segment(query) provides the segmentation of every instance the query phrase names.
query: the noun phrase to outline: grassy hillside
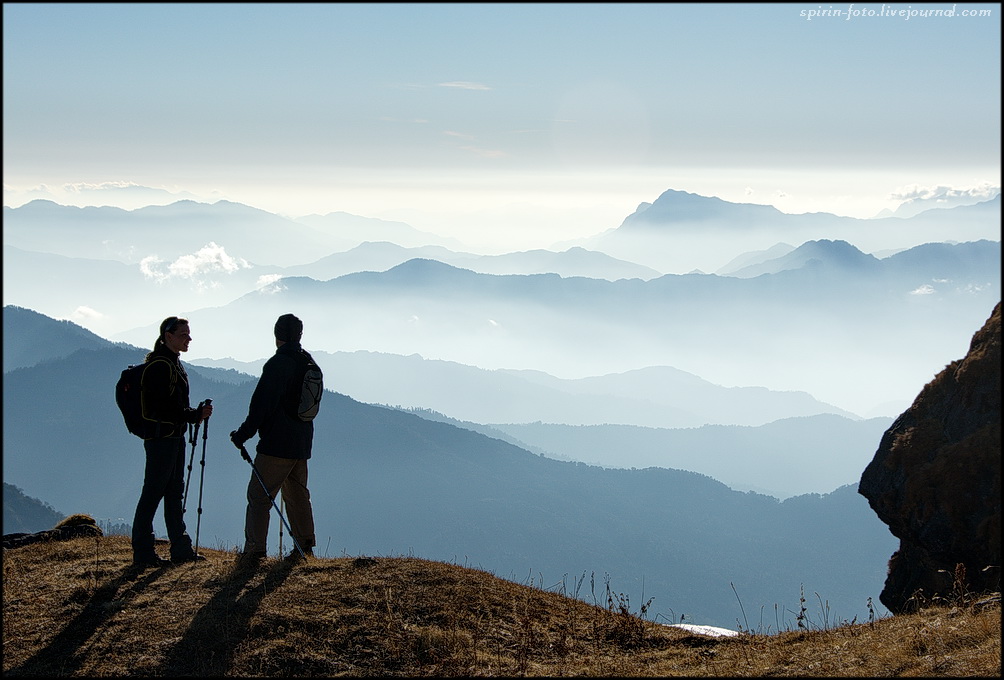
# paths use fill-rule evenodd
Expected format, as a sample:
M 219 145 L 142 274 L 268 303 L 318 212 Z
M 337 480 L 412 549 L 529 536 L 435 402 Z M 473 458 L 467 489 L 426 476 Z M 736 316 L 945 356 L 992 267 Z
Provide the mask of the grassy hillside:
M 391 676 L 548 676 L 571 675 L 642 676 L 1000 676 L 1000 602 L 979 604 L 967 597 L 913 614 L 853 623 L 806 619 L 806 626 L 767 635 L 765 622 L 754 621 L 737 637 L 708 637 L 648 619 L 644 604 L 626 602 L 613 585 L 582 581 L 556 584 L 514 583 L 474 568 L 407 557 L 314 558 L 296 566 L 271 558 L 252 569 L 236 567 L 234 553 L 207 549 L 205 563 L 138 572 L 132 568 L 128 538 L 116 536 L 36 544 L 3 552 L 3 672 L 5 676 L 191 676 L 204 677 L 376 675 Z

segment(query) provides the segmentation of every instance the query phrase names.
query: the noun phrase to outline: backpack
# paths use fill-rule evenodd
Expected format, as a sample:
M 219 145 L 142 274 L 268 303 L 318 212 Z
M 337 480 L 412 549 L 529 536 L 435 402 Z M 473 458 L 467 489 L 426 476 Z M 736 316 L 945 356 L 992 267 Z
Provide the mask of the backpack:
M 323 376 L 321 370 L 309 353 L 301 349 L 297 355 L 298 365 L 297 379 L 293 383 L 289 411 L 290 415 L 304 422 L 309 422 L 314 419 L 318 411 L 323 392 Z
M 120 377 L 116 384 L 115 393 L 116 402 L 123 416 L 127 428 L 129 432 L 141 438 L 147 438 L 150 433 L 149 427 L 150 423 L 143 417 L 141 399 L 141 381 L 144 370 L 148 362 L 133 364 L 122 370 Z M 153 359 L 155 361 L 164 359 Z
M 122 371 L 119 379 L 116 384 L 115 393 L 116 402 L 123 416 L 128 431 L 137 436 L 143 438 L 145 433 L 146 422 L 143 418 L 140 395 L 142 375 L 146 362 L 138 364 L 130 365 Z

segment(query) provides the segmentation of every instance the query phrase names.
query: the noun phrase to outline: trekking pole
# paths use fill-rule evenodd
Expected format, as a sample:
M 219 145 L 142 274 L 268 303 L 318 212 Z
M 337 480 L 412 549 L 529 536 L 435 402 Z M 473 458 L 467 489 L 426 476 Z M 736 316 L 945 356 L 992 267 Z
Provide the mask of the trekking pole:
M 190 424 L 189 429 L 189 443 L 193 446 L 187 468 L 188 473 L 186 479 L 183 500 L 183 514 L 187 509 L 187 499 L 188 491 L 193 465 L 196 443 L 198 435 L 199 423 L 195 423 L 194 430 Z M 200 412 L 205 402 L 201 402 L 197 408 Z
M 206 452 L 206 444 L 208 433 L 208 424 L 209 418 L 206 418 L 203 430 L 203 439 L 200 478 L 199 501 L 197 512 L 197 523 L 195 547 L 195 553 L 198 553 L 200 527 L 201 523 L 203 488 Z M 207 406 L 211 405 L 212 399 L 207 399 L 199 406 Z M 194 452 L 194 437 L 193 439 L 193 454 Z M 196 424 L 196 432 L 198 428 L 198 424 Z
M 281 523 L 279 529 L 279 550 L 281 556 L 284 552 L 283 541 L 283 527 Z M 280 497 L 279 507 L 280 515 L 281 520 L 283 516 L 283 509 L 285 505 L 284 500 L 284 495 Z
M 242 458 L 246 460 L 251 465 L 254 475 L 258 480 L 262 487 L 265 494 L 270 500 L 273 506 L 277 511 L 282 522 L 289 534 L 295 546 L 301 557 L 306 558 L 304 551 L 302 550 L 291 529 L 278 507 L 273 497 L 271 497 L 265 484 L 244 445 L 234 444 L 240 448 Z M 236 434 L 236 430 L 231 433 L 231 439 Z

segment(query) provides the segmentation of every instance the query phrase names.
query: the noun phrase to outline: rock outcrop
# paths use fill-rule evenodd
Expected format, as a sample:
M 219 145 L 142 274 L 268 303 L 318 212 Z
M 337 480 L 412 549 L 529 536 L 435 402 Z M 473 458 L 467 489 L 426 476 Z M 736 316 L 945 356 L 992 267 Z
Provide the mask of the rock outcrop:
M 18 548 L 35 543 L 46 541 L 62 541 L 85 536 L 93 536 L 98 537 L 103 536 L 103 532 L 96 522 L 90 515 L 82 514 L 73 514 L 60 521 L 53 529 L 31 533 L 22 532 L 3 535 L 3 546 L 5 550 Z
M 901 544 L 890 560 L 888 574 L 879 600 L 895 614 L 937 597 L 950 597 L 964 591 L 975 593 L 1000 590 L 1001 538 L 1001 311 L 999 302 L 982 329 L 975 334 L 965 359 L 951 363 L 923 388 L 911 407 L 901 415 L 884 434 L 872 462 L 864 470 L 858 489 Z

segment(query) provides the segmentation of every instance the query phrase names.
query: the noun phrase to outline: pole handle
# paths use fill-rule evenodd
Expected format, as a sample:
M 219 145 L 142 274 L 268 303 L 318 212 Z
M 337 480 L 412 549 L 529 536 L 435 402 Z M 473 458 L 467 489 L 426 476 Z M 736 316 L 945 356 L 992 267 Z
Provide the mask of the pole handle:
M 205 441 L 208 437 L 208 424 L 209 416 L 205 420 L 205 426 L 203 429 L 203 440 Z M 200 412 L 204 406 L 210 406 L 212 402 L 212 399 L 207 398 L 200 404 L 199 408 Z M 196 430 L 196 437 L 197 435 L 197 429 Z M 197 423 L 196 429 L 198 425 Z
M 230 432 L 230 437 L 235 446 L 239 448 L 241 453 L 242 458 L 253 465 L 251 458 L 244 445 L 242 444 L 237 444 L 233 439 L 237 432 L 236 430 Z

